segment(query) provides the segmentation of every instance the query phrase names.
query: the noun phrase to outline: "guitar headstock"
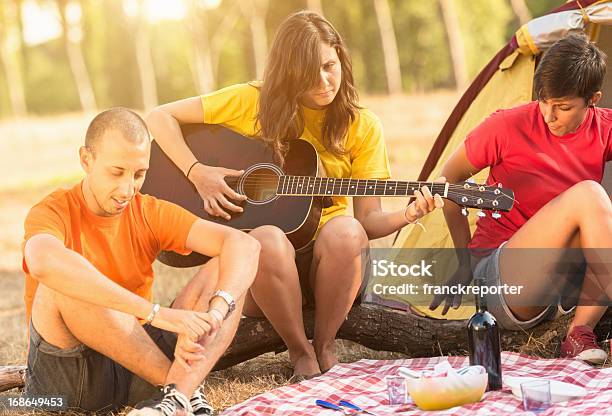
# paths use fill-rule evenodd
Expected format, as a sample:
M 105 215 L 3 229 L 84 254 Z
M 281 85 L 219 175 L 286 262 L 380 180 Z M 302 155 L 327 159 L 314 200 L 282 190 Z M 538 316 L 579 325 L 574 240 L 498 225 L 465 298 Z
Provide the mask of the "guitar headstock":
M 476 208 L 484 210 L 505 211 L 510 211 L 514 204 L 514 193 L 511 189 L 501 187 L 501 183 L 497 186 L 484 185 L 475 183 L 468 181 L 453 184 L 449 184 L 448 194 L 446 198 L 465 208 Z

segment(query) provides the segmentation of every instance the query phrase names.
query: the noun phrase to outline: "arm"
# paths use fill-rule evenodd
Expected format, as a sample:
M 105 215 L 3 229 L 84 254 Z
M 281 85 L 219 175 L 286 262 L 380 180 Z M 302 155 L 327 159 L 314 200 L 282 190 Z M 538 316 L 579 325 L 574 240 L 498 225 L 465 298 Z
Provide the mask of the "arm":
M 427 187 L 423 187 L 420 191 L 415 191 L 415 200 L 409 204 L 407 208 L 392 212 L 386 212 L 382 211 L 380 197 L 354 197 L 354 213 L 355 217 L 363 226 L 370 240 L 386 236 L 406 225 L 413 223 L 436 208 L 441 208 L 444 204 L 442 198 L 438 195 L 433 196 Z M 444 182 L 444 178 L 440 178 L 438 181 Z
M 30 238 L 26 243 L 24 250 L 25 261 L 32 277 L 42 284 L 60 293 L 72 298 L 126 313 L 141 318 L 146 318 L 153 308 L 151 303 L 117 284 L 98 271 L 89 261 L 79 254 L 67 248 L 55 237 L 49 234 L 37 234 Z
M 219 257 L 219 278 L 216 290 L 222 290 L 231 294 L 236 299 L 243 297 L 255 278 L 259 261 L 260 244 L 256 239 L 241 231 L 211 222 L 199 219 L 194 223 L 189 232 L 186 243 L 187 248 L 205 255 Z M 210 309 L 218 309 L 224 317 L 229 308 L 223 299 L 216 297 L 211 300 Z
M 79 254 L 67 248 L 54 236 L 42 233 L 35 235 L 28 239 L 24 248 L 24 257 L 31 276 L 40 283 L 68 297 L 132 315 L 139 318 L 147 318 L 153 309 L 153 305 L 145 299 L 133 293 L 114 282 L 96 269 L 89 261 Z M 167 308 L 161 308 L 151 322 L 152 326 L 185 335 L 194 341 L 209 331 L 210 327 L 208 316 L 197 312 L 171 309 Z
M 466 249 L 471 238 L 471 233 L 467 217 L 463 216 L 458 205 L 454 203 L 447 203 L 443 209 L 444 215 L 456 250 L 459 266 L 457 270 L 450 278 L 446 285 L 452 285 L 461 284 L 466 285 L 470 283 L 472 279 L 471 261 L 469 253 Z M 466 154 L 465 144 L 462 144 L 451 156 L 442 169 L 442 174 L 446 176 L 451 184 L 463 181 L 479 172 L 469 161 Z M 430 304 L 429 309 L 434 310 L 444 301 L 445 303 L 441 315 L 445 315 L 451 306 L 456 309 L 461 305 L 461 295 L 436 295 Z
M 471 233 L 467 217 L 463 216 L 458 205 L 454 203 L 449 203 L 444 206 L 443 211 L 455 248 L 460 249 L 465 249 L 471 239 Z M 442 169 L 442 174 L 447 178 L 450 183 L 456 183 L 463 181 L 479 172 L 469 161 L 466 155 L 465 145 L 463 143 L 451 156 Z M 470 267 L 470 260 L 466 250 L 458 250 L 460 267 Z
M 153 137 L 164 152 L 195 186 L 203 200 L 205 209 L 208 214 L 230 219 L 230 215 L 222 208 L 235 212 L 242 212 L 242 208 L 230 202 L 228 198 L 238 201 L 246 200 L 246 196 L 238 194 L 228 186 L 224 179 L 225 176 L 238 176 L 243 172 L 219 167 L 210 167 L 198 162 L 195 156 L 186 144 L 180 128 L 180 124 L 199 123 L 204 123 L 204 113 L 200 97 L 192 97 L 156 107 L 145 117 L 145 121 Z
M 181 171 L 185 174 L 192 164 L 197 160 L 185 142 L 180 128 L 180 124 L 201 123 L 205 120 L 200 97 L 189 98 L 166 104 L 154 108 L 145 118 L 146 123 L 153 137 L 162 149 Z

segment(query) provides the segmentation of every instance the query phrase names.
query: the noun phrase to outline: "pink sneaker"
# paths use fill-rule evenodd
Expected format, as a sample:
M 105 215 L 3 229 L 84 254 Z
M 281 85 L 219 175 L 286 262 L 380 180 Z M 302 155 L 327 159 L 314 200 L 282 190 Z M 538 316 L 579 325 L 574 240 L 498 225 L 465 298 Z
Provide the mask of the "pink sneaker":
M 607 359 L 608 355 L 597 343 L 596 337 L 592 329 L 587 326 L 577 326 L 568 334 L 561 344 L 561 358 L 573 358 L 594 364 L 602 364 Z

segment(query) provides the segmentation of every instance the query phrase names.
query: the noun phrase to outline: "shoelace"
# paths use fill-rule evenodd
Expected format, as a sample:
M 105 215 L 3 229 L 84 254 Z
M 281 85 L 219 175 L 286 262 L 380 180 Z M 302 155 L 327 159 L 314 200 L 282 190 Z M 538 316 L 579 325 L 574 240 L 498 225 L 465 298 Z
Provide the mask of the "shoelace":
M 177 410 L 177 405 L 180 406 L 188 412 L 192 411 L 190 403 L 186 396 L 178 391 L 172 386 L 165 386 L 163 389 L 164 395 L 163 399 L 154 407 L 159 410 L 163 416 L 173 416 Z
M 193 410 L 194 415 L 201 416 L 213 416 L 214 410 L 207 400 L 204 394 L 204 384 L 200 384 L 195 390 L 190 401 L 190 404 Z
M 592 331 L 578 329 L 571 334 L 571 338 L 585 347 L 599 348 L 597 344 L 597 339 L 595 335 Z

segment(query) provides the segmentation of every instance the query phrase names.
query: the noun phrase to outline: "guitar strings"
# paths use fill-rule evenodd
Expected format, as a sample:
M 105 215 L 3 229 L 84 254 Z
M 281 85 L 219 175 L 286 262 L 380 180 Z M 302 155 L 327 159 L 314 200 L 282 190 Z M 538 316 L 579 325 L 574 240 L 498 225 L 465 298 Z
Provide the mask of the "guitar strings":
M 282 184 L 284 188 L 292 189 L 295 187 L 308 181 L 308 186 L 312 188 L 314 186 L 320 188 L 324 185 L 327 187 L 331 184 L 334 189 L 338 186 L 337 182 L 340 181 L 340 192 L 342 192 L 342 188 L 351 186 L 355 192 L 366 192 L 370 189 L 375 192 L 382 191 L 386 189 L 389 183 L 395 183 L 396 192 L 404 192 L 409 188 L 411 183 L 417 183 L 424 186 L 431 185 L 431 192 L 440 194 L 446 189 L 446 183 L 419 181 L 399 181 L 370 179 L 378 182 L 374 184 L 367 184 L 368 179 L 339 178 L 311 177 L 307 176 L 292 176 L 293 180 L 286 181 Z M 243 181 L 245 190 L 251 190 L 256 189 L 261 186 L 272 186 L 277 190 L 280 183 L 280 177 L 276 175 L 263 173 L 263 174 L 252 173 Z M 468 189 L 463 185 L 448 184 L 448 195 L 459 196 L 466 196 L 475 197 L 468 191 L 474 191 L 480 186 L 484 186 L 490 190 L 491 188 L 500 189 L 500 193 L 494 200 L 484 195 L 479 196 L 485 202 L 492 202 L 498 199 L 502 196 L 517 202 L 515 198 L 511 197 L 499 188 L 488 185 L 473 185 Z M 229 185 L 236 184 L 240 178 L 236 177 L 230 177 L 225 180 Z M 311 179 L 315 179 L 315 185 L 310 184 Z M 347 189 L 347 196 L 361 196 L 348 194 L 349 190 Z M 399 196 L 414 196 L 409 194 Z M 348 179 L 349 183 L 342 183 Z M 325 195 L 322 191 L 318 193 Z M 316 182 L 318 178 L 318 185 Z
M 418 183 L 419 185 L 426 186 L 430 185 L 435 186 L 445 187 L 446 183 L 433 182 L 429 181 L 399 181 L 391 180 L 369 179 L 341 178 L 313 177 L 315 176 L 290 176 L 293 180 L 289 179 L 289 181 L 293 181 L 293 183 L 301 181 L 306 182 L 311 182 L 307 179 L 314 179 L 314 181 L 326 182 L 351 181 L 378 181 L 378 184 L 367 186 L 386 186 L 387 183 L 395 183 L 399 185 L 414 184 Z M 281 177 L 270 174 L 260 174 L 254 173 L 248 175 L 244 182 L 253 182 L 248 180 L 253 177 L 264 177 L 264 179 L 268 181 L 279 182 Z M 470 185 L 470 189 L 474 189 L 480 186 L 497 189 L 497 186 L 476 184 L 474 185 Z M 450 189 L 466 189 L 464 185 L 448 184 Z M 226 177 L 226 182 L 233 182 L 241 180 L 237 177 Z M 284 178 L 289 177 L 287 174 Z M 260 181 L 260 179 L 256 179 L 256 181 Z

